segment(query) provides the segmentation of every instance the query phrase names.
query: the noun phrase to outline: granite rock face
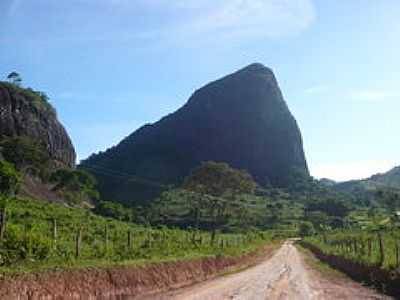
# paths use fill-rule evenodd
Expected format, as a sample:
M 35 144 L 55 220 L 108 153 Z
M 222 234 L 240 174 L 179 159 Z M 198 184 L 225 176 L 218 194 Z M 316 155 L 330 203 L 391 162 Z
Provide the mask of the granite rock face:
M 244 169 L 251 173 L 260 184 L 268 183 L 277 186 L 286 186 L 290 171 L 295 168 L 309 174 L 303 148 L 301 133 L 296 121 L 285 102 L 273 72 L 261 64 L 253 64 L 232 74 L 211 83 L 196 91 L 184 106 L 153 124 L 146 125 L 134 132 L 119 144 L 103 153 L 93 155 L 80 166 L 94 173 L 99 181 L 103 197 L 127 203 L 134 203 L 153 198 L 167 185 L 178 185 L 192 168 L 204 161 L 226 162 L 234 168 Z
M 58 121 L 56 113 L 54 109 L 46 100 L 42 100 L 33 90 L 19 88 L 7 83 L 0 83 L 0 141 L 2 137 L 9 137 L 26 136 L 42 143 L 46 148 L 52 160 L 61 167 L 74 167 L 76 160 L 76 153 L 70 138 L 62 124 Z

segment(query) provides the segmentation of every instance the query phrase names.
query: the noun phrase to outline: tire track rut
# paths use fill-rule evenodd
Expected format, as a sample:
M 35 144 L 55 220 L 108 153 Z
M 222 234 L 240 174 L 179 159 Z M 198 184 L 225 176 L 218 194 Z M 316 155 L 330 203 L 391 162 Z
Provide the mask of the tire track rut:
M 294 245 L 292 241 L 287 241 L 283 245 L 271 258 L 264 261 L 257 265 L 239 273 L 228 275 L 189 287 L 144 299 L 169 300 L 273 300 L 287 300 L 291 299 L 306 300 L 335 299 L 333 300 L 344 299 L 352 300 L 359 299 L 392 299 L 378 294 L 374 291 L 349 280 L 330 280 L 315 271 L 310 269 L 304 262 L 303 257 Z

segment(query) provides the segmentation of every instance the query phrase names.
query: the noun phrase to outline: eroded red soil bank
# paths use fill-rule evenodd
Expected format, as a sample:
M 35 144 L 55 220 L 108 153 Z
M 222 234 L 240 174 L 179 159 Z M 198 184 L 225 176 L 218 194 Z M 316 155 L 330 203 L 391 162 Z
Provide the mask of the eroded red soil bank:
M 268 247 L 253 253 L 237 257 L 215 257 L 179 262 L 168 262 L 139 267 L 117 267 L 106 269 L 89 269 L 73 271 L 65 271 L 36 274 L 22 275 L 12 279 L 0 279 L 0 299 L 4 300 L 9 299 L 29 300 L 44 299 L 48 300 L 63 299 L 124 299 L 128 296 L 133 297 L 155 293 L 189 285 L 211 278 L 219 274 L 243 268 L 254 264 L 268 253 L 272 253 L 274 247 Z
M 397 299 L 400 299 L 400 277 L 398 271 L 390 271 L 381 269 L 379 266 L 368 266 L 343 257 L 334 255 L 325 254 L 317 247 L 311 244 L 304 242 L 300 242 L 300 245 L 308 249 L 320 260 L 326 263 L 332 267 L 343 272 L 344 273 L 354 280 L 371 286 L 380 290 L 389 295 L 393 296 Z

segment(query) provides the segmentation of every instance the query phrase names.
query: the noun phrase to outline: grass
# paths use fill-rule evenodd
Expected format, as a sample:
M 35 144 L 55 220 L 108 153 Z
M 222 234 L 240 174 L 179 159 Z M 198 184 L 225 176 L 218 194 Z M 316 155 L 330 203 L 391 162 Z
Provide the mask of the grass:
M 8 199 L 7 207 L 8 219 L 5 237 L 0 246 L 0 273 L 10 276 L 14 274 L 85 268 L 100 268 L 114 266 L 137 266 L 153 263 L 182 260 L 189 260 L 213 256 L 236 256 L 251 252 L 272 241 L 273 232 L 252 231 L 245 234 L 218 234 L 216 242 L 211 244 L 211 235 L 207 232 L 197 232 L 165 227 L 153 228 L 103 217 L 84 210 L 66 207 L 60 204 L 53 204 L 24 198 Z M 56 220 L 57 235 L 54 235 L 54 220 Z M 128 232 L 131 237 L 131 244 L 128 243 Z M 77 255 L 77 245 L 79 245 L 79 255 Z
M 303 254 L 304 254 L 304 259 L 306 264 L 313 269 L 329 277 L 348 279 L 348 276 L 341 272 L 331 267 L 326 263 L 323 262 L 317 258 L 315 256 L 310 250 L 305 248 L 298 244 L 296 244 L 296 248 Z
M 366 266 L 377 266 L 385 270 L 395 270 L 399 267 L 400 259 L 400 246 L 399 242 L 400 234 L 400 230 L 396 229 L 381 231 L 381 232 L 355 229 L 345 229 L 324 233 L 326 234 L 306 238 L 305 241 L 319 248 L 324 253 L 343 257 L 349 259 Z

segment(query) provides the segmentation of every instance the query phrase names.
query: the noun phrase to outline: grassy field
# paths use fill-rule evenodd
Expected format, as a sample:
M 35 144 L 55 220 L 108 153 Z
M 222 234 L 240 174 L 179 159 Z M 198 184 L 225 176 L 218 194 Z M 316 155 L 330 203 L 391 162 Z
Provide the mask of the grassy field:
M 309 243 L 317 247 L 326 254 L 331 254 L 343 257 L 368 266 L 377 266 L 386 270 L 398 270 L 400 266 L 400 230 L 397 229 L 381 231 L 369 231 L 359 229 L 355 230 L 340 230 L 334 231 L 320 235 L 306 238 L 305 242 Z
M 207 232 L 200 232 L 162 227 L 158 228 L 153 228 L 103 217 L 84 210 L 71 208 L 61 205 L 20 198 L 7 200 L 7 220 L 5 233 L 0 245 L 0 273 L 15 273 L 41 271 L 51 269 L 89 267 L 97 267 L 117 265 L 128 265 L 173 260 L 182 260 L 216 255 L 231 256 L 243 254 L 253 250 L 273 240 L 273 232 L 251 231 L 245 234 L 218 234 L 214 243 L 211 242 L 211 235 Z

